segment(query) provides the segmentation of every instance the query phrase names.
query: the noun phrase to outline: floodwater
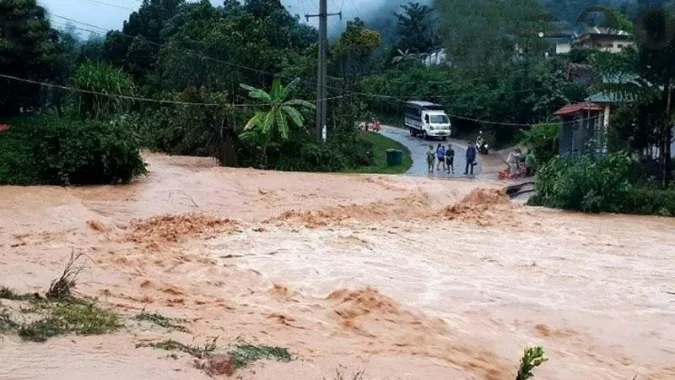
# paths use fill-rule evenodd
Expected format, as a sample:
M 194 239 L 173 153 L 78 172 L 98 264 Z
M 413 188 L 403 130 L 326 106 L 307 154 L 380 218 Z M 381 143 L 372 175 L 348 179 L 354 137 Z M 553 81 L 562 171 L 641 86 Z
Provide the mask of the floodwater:
M 0 336 L 0 379 L 207 379 L 188 356 L 167 357 L 167 353 L 134 345 L 170 338 L 189 344 L 203 344 L 216 336 L 223 347 L 238 341 L 287 347 L 297 358 L 289 363 L 261 362 L 234 374 L 243 379 L 333 379 L 338 370 L 345 376 L 364 369 L 366 379 L 513 379 L 524 347 L 542 344 L 550 360 L 534 372 L 545 379 L 675 379 L 675 239 L 673 219 L 608 215 L 591 216 L 531 208 L 509 203 L 491 182 L 439 181 L 422 178 L 284 173 L 217 167 L 206 159 L 145 154 L 151 174 L 129 186 L 75 188 L 41 187 L 0 187 L 0 284 L 24 292 L 45 290 L 62 269 L 72 250 L 86 252 L 86 267 L 77 289 L 130 317 L 144 310 L 186 320 L 191 333 L 169 332 L 128 321 L 125 329 L 113 335 L 57 338 L 41 344 L 20 342 L 16 337 Z

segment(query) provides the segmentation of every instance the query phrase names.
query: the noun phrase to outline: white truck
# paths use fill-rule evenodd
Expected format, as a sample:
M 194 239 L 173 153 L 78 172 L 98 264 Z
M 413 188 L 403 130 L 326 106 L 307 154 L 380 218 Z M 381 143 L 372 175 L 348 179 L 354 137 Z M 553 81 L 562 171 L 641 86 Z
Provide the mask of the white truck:
M 405 118 L 405 126 L 409 129 L 411 136 L 422 136 L 425 140 L 431 138 L 439 138 L 446 140 L 451 134 L 451 123 L 449 118 L 443 109 L 441 105 L 424 101 L 406 101 Z

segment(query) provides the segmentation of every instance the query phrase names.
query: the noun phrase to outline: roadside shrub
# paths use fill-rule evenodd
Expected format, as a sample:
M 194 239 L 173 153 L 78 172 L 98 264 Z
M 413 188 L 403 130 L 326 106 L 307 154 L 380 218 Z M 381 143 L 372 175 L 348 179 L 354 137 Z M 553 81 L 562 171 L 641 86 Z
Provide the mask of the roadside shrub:
M 126 183 L 136 176 L 146 172 L 144 163 L 140 155 L 140 144 L 134 132 L 135 121 L 125 115 L 108 121 L 74 120 L 52 116 L 19 117 L 8 122 L 13 127 L 0 135 L 0 184 L 32 185 L 41 184 L 66 185 L 73 184 L 107 184 Z
M 558 157 L 554 158 L 538 172 L 535 181 L 537 194 L 528 200 L 528 205 L 535 206 L 541 206 L 588 212 L 610 212 L 646 215 L 675 216 L 675 189 L 663 189 L 647 186 L 638 187 L 630 184 L 635 164 L 630 162 L 627 156 L 617 154 L 598 161 L 593 161 L 588 158 L 583 158 L 577 162 Z
M 603 211 L 622 212 L 621 202 L 632 192 L 632 187 L 628 181 L 631 170 L 631 158 L 622 154 L 612 154 L 604 158 L 595 161 L 588 157 L 582 157 L 576 162 L 566 158 L 555 157 L 540 169 L 535 179 L 535 187 L 538 194 L 534 203 L 550 207 L 589 212 L 598 212 Z
M 540 123 L 542 124 L 533 125 L 530 130 L 521 130 L 522 136 L 520 142 L 532 150 L 537 160 L 538 166 L 540 167 L 551 160 L 558 154 L 559 138 L 561 127 L 561 123 Z
M 670 189 L 668 190 L 649 188 L 635 188 L 623 198 L 615 211 L 625 213 L 647 215 L 675 216 L 675 190 Z
M 329 172 L 334 172 L 342 170 L 348 166 L 342 153 L 334 146 L 328 144 L 306 141 L 301 143 L 285 144 L 279 149 L 279 154 L 272 167 L 273 169 L 287 171 L 306 171 Z

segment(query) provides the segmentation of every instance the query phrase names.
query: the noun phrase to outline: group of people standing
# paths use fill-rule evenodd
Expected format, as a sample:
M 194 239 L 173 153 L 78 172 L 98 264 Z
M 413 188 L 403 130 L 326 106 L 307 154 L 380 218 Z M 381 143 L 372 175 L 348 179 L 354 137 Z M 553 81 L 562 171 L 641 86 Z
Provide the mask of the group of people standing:
M 451 143 L 445 146 L 439 143 L 434 151 L 433 145 L 430 145 L 427 154 L 428 173 L 432 174 L 435 170 L 440 172 L 442 170 L 454 174 L 454 165 L 455 151 Z M 476 164 L 476 149 L 473 144 L 469 144 L 466 153 L 466 165 L 464 175 L 473 175 L 473 168 Z
M 435 151 L 434 150 L 433 145 L 429 145 L 429 150 L 427 153 L 428 173 L 434 173 L 434 166 L 438 172 L 443 170 L 454 174 L 454 160 L 455 152 L 451 144 L 448 144 L 447 147 L 443 146 L 439 143 Z

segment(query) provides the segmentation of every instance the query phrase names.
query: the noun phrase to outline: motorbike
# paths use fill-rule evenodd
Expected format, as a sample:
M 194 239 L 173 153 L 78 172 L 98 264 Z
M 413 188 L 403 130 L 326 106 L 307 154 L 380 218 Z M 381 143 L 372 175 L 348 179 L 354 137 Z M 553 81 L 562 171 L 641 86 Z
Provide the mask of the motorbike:
M 482 134 L 482 131 L 480 131 L 475 143 L 475 147 L 477 151 L 481 154 L 485 155 L 489 154 L 489 147 Z

